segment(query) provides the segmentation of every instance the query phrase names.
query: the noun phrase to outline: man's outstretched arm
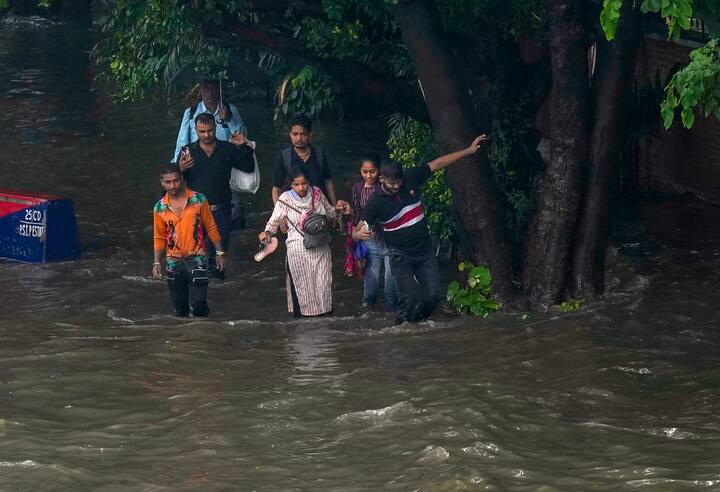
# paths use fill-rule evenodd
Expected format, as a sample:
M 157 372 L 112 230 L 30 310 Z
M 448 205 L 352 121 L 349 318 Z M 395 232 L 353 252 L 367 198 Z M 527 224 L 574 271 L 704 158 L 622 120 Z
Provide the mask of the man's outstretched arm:
M 433 172 L 440 170 L 450 165 L 463 158 L 477 153 L 483 142 L 487 140 L 487 136 L 483 134 L 474 139 L 472 143 L 467 148 L 444 155 L 428 163 L 432 173 Z

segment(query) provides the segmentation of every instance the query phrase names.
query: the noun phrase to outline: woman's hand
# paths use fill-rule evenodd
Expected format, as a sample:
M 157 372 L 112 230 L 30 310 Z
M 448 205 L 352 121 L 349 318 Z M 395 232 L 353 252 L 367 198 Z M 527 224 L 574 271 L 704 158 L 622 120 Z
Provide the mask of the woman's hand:
M 335 208 L 336 210 L 341 212 L 345 215 L 349 215 L 353 213 L 353 211 L 350 205 L 347 201 L 342 200 L 338 200 L 336 203 Z
M 259 240 L 264 243 L 265 242 L 271 238 L 271 236 L 268 231 L 262 231 L 258 236 Z

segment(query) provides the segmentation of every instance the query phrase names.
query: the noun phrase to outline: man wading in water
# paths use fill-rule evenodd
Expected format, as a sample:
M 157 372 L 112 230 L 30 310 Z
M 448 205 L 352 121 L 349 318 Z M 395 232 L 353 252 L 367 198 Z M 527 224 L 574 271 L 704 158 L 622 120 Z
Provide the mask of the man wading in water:
M 382 227 L 383 237 L 388 248 L 392 273 L 396 280 L 399 302 L 395 323 L 400 324 L 406 321 L 415 322 L 422 321 L 429 317 L 440 301 L 441 295 L 438 262 L 432 250 L 432 244 L 420 199 L 420 186 L 435 172 L 448 166 L 465 157 L 475 154 L 487 138 L 484 134 L 479 136 L 465 149 L 444 155 L 426 164 L 421 164 L 404 172 L 399 164 L 392 162 L 383 163 L 380 168 L 380 189 L 369 199 L 364 212 L 364 220 L 353 233 L 354 240 L 369 240 L 373 238 L 371 228 L 376 225 Z M 421 295 L 418 303 L 415 293 L 419 285 Z
M 160 175 L 160 182 L 166 193 L 156 204 L 153 211 L 154 223 L 154 261 L 152 271 L 153 276 L 158 279 L 162 278 L 161 255 L 166 254 L 167 272 L 167 283 L 176 316 L 187 317 L 191 312 L 194 316 L 203 317 L 209 315 L 209 308 L 207 303 L 208 267 L 205 245 L 206 233 L 216 248 L 217 266 L 222 271 L 225 267 L 225 260 L 218 229 L 205 196 L 186 188 L 182 174 L 177 164 L 169 163 L 162 168 Z
M 178 161 L 180 168 L 189 187 L 205 195 L 210 203 L 210 208 L 220 233 L 223 252 L 228 250 L 230 240 L 231 218 L 231 202 L 232 194 L 229 183 L 232 168 L 249 173 L 254 171 L 253 149 L 248 146 L 242 133 L 234 134 L 228 142 L 216 139 L 216 120 L 210 113 L 202 113 L 196 117 L 195 124 L 198 140 L 181 152 Z M 225 272 L 216 267 L 214 249 L 209 247 L 210 276 L 223 279 Z

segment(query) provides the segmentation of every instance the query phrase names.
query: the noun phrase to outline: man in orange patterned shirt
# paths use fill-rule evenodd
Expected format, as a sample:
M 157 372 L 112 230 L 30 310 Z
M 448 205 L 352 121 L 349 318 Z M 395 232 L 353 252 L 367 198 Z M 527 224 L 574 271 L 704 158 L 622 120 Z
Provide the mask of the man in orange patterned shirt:
M 166 277 L 176 316 L 186 317 L 191 314 L 197 317 L 209 315 L 207 300 L 208 270 L 207 254 L 205 244 L 206 233 L 217 250 L 217 265 L 220 270 L 225 269 L 225 253 L 222 248 L 220 235 L 205 195 L 186 188 L 182 174 L 178 165 L 170 162 L 162 168 L 160 175 L 160 182 L 166 193 L 156 204 L 153 211 L 154 223 L 154 261 L 152 271 L 153 276 L 158 279 L 162 278 L 161 256 L 166 255 L 167 270 Z

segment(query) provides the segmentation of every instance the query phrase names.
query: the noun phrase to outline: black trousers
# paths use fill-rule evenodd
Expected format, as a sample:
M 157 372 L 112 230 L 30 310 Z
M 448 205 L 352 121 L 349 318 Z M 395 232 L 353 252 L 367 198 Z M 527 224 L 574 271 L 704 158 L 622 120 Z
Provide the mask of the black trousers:
M 439 270 L 437 259 L 429 247 L 427 252 L 416 255 L 410 255 L 400 250 L 390 247 L 389 249 L 391 270 L 396 282 L 399 300 L 396 321 L 397 325 L 405 321 L 416 322 L 426 320 L 441 301 Z
M 168 271 L 166 276 L 171 300 L 175 312 L 175 316 L 183 317 L 187 317 L 191 314 L 196 317 L 206 317 L 209 313 L 209 307 L 207 303 L 208 273 L 206 268 L 198 266 L 188 262 L 180 262 L 172 271 Z

